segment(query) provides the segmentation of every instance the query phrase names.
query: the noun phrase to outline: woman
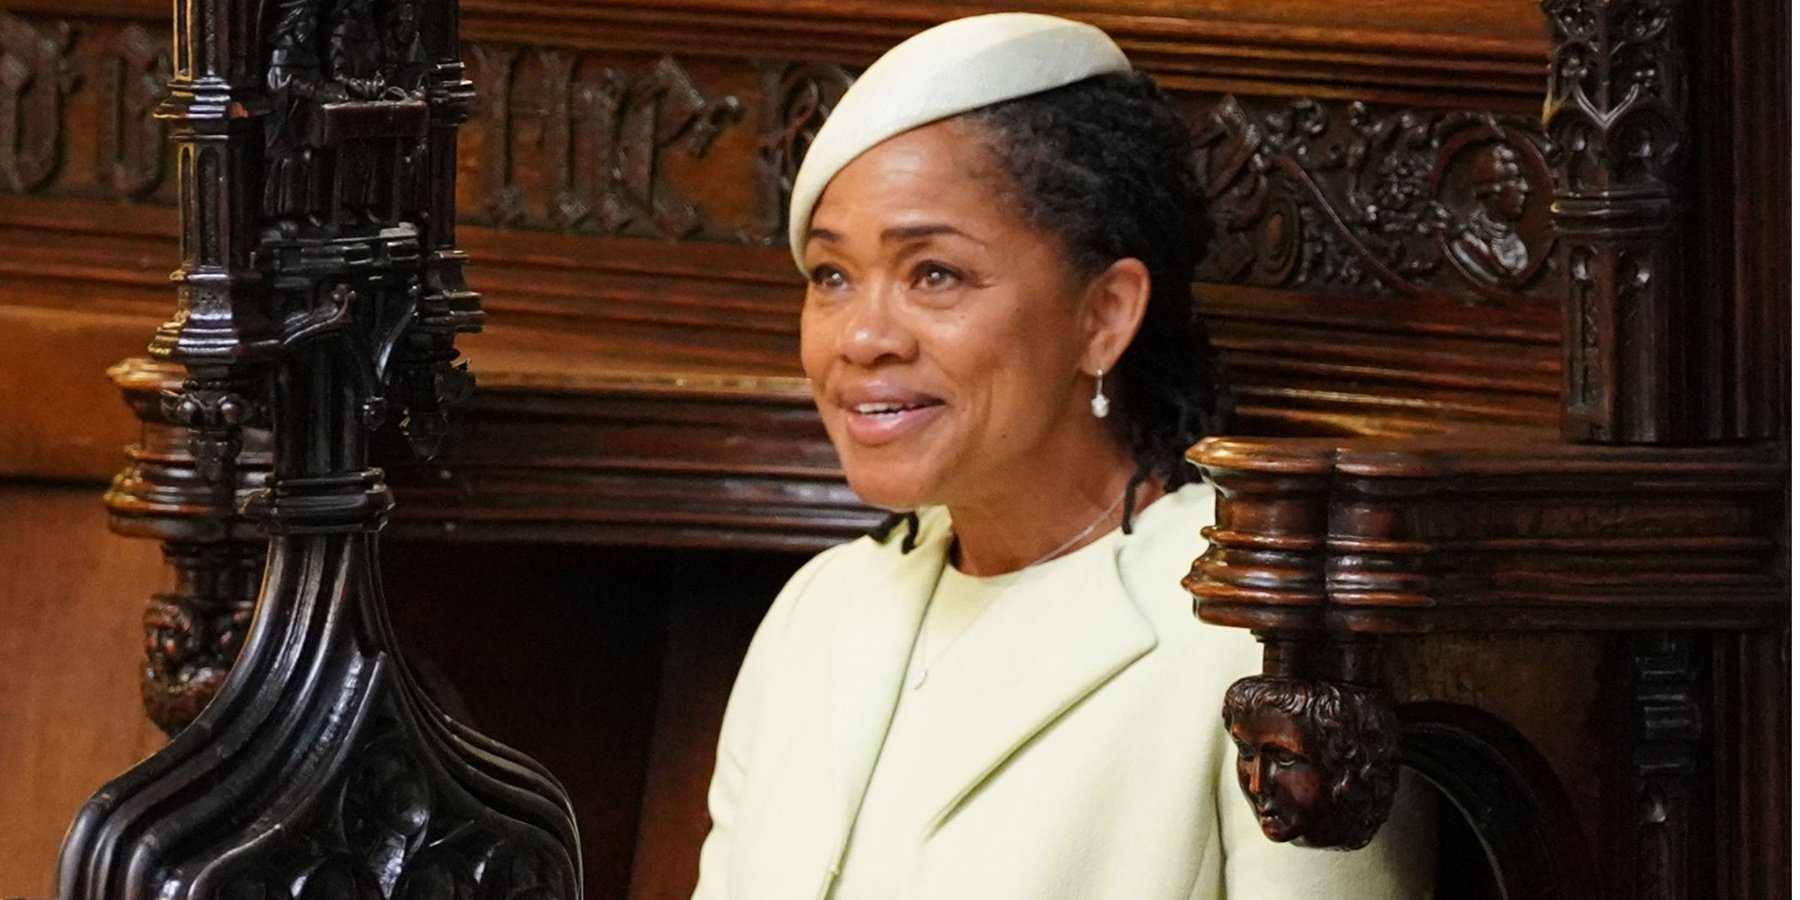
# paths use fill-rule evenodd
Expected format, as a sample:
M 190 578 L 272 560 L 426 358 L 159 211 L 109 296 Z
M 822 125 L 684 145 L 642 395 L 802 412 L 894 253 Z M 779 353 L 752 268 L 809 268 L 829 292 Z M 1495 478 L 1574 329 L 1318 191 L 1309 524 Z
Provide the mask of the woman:
M 832 549 L 802 567 L 775 602 L 751 646 L 727 710 L 710 799 L 714 827 L 703 849 L 698 898 L 1100 898 L 1423 897 L 1409 853 L 1423 846 L 1405 803 L 1373 846 L 1348 855 L 1269 843 L 1235 785 L 1233 752 L 1216 713 L 1227 685 L 1259 668 L 1259 649 L 1248 633 L 1198 624 L 1179 582 L 1197 553 L 1213 502 L 1181 451 L 1220 424 L 1224 396 L 1188 294 L 1198 241 L 1185 126 L 1102 31 L 1053 17 L 1007 13 L 948 22 L 894 48 L 859 79 L 821 130 L 795 182 L 790 241 L 809 283 L 800 326 L 802 361 L 850 484 L 866 502 L 896 512 L 879 534 Z

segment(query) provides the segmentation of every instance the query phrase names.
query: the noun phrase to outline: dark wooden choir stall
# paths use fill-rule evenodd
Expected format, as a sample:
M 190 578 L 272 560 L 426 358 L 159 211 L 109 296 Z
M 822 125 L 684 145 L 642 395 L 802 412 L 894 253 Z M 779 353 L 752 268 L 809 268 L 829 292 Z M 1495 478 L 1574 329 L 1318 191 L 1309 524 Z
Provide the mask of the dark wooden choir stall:
M 159 542 L 168 575 L 143 608 L 143 659 L 88 661 L 137 669 L 144 708 L 169 742 L 32 835 L 68 832 L 54 881 L 0 884 L 58 898 L 683 898 L 692 888 L 719 714 L 751 631 L 788 572 L 877 520 L 842 484 L 795 359 L 800 282 L 781 243 L 786 192 L 811 135 L 862 65 L 934 21 L 1004 7 L 937 0 L 462 0 L 177 0 L 36 0 L 0 0 L 0 342 L 34 348 L 38 400 L 6 400 L 0 474 L 81 483 L 117 468 L 113 449 L 137 432 L 104 500 L 112 532 Z M 1265 671 L 1231 694 L 1234 735 L 1277 717 L 1305 736 L 1306 758 L 1347 786 L 1301 816 L 1311 846 L 1358 847 L 1381 822 L 1401 765 L 1436 789 L 1440 896 L 1452 900 L 1727 900 L 1788 897 L 1788 6 L 1738 0 L 1434 0 L 1430 3 L 1044 0 L 1016 5 L 1100 24 L 1165 87 L 1191 122 L 1213 240 L 1193 292 L 1235 385 L 1237 423 L 1189 453 L 1219 489 L 1219 513 L 1185 582 L 1204 622 L 1253 630 L 1266 646 Z

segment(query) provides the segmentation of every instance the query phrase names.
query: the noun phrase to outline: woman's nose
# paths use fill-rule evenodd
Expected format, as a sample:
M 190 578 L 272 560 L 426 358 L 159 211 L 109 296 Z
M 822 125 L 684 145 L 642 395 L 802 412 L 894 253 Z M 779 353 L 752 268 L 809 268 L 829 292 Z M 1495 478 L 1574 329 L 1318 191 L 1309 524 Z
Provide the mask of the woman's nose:
M 898 298 L 879 284 L 874 286 L 853 301 L 840 338 L 842 354 L 848 362 L 861 366 L 871 366 L 888 359 L 904 360 L 910 356 L 913 345 L 913 336 L 894 313 Z

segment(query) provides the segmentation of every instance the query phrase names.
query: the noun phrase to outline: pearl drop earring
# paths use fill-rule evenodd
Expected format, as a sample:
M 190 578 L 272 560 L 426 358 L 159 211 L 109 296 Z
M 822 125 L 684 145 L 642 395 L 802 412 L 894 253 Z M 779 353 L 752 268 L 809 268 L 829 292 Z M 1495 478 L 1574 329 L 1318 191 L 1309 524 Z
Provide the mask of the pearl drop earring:
M 1096 380 L 1095 393 L 1090 403 L 1093 416 L 1102 419 L 1107 417 L 1110 411 L 1110 402 L 1103 392 L 1103 383 L 1105 371 L 1097 368 L 1095 375 Z

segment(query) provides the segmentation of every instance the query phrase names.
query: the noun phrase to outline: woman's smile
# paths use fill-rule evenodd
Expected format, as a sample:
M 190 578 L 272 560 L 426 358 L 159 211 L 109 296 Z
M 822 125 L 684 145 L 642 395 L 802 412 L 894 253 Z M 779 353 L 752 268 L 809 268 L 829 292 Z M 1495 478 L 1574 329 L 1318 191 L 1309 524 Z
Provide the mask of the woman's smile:
M 880 388 L 853 389 L 839 406 L 845 414 L 844 432 L 851 441 L 866 447 L 875 447 L 901 440 L 936 422 L 947 411 L 943 401 L 930 395 Z

